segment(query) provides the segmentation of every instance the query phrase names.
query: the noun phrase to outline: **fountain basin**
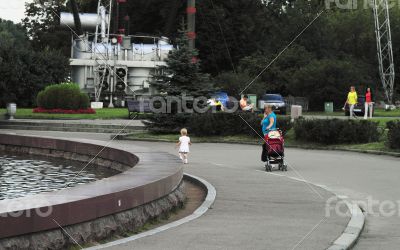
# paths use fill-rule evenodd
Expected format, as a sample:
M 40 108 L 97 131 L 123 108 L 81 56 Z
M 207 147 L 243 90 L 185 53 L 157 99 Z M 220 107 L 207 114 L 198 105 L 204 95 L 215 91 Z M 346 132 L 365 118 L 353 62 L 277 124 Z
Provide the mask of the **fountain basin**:
M 36 194 L 60 190 L 65 188 L 88 183 L 115 175 L 119 173 L 119 171 L 104 167 L 95 165 L 90 165 L 83 170 L 82 169 L 85 165 L 84 163 L 75 161 L 55 158 L 36 156 L 32 155 L 28 156 L 15 153 L 7 154 L 2 155 L 0 151 L 0 200 L 13 199 Z
M 155 153 L 150 151 L 136 152 L 132 149 L 109 147 L 105 147 L 98 141 L 84 141 L 62 140 L 53 138 L 0 134 L 0 151 L 49 156 L 88 162 L 96 156 L 92 163 L 124 172 L 114 176 L 93 182 L 53 192 L 39 194 L 8 200 L 0 200 L 0 247 L 4 238 L 8 238 L 40 233 L 50 230 L 60 231 L 61 227 L 65 228 L 82 230 L 82 225 L 87 225 L 98 220 L 110 219 L 133 210 L 143 208 L 147 209 L 145 215 L 155 216 L 159 213 L 165 212 L 168 206 L 164 209 L 157 205 L 159 201 L 174 203 L 183 202 L 184 198 L 181 185 L 183 174 L 182 164 L 173 156 L 166 153 Z M 92 239 L 103 237 L 100 233 Z M 93 227 L 88 227 L 88 230 L 93 230 Z M 150 210 L 154 207 L 154 211 Z

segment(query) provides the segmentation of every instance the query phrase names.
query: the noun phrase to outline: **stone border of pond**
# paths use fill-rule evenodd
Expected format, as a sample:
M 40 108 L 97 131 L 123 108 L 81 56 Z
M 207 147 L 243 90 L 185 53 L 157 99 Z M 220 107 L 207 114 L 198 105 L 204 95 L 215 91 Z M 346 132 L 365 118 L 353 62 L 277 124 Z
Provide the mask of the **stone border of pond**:
M 47 137 L 25 136 L 6 134 L 0 134 L 0 151 L 9 151 L 27 154 L 40 155 L 69 159 L 87 162 L 94 158 L 93 164 L 116 169 L 122 173 L 101 180 L 57 191 L 28 196 L 20 198 L 0 201 L 0 249 L 32 249 L 43 248 L 60 249 L 74 244 L 103 239 L 111 236 L 116 232 L 131 231 L 147 221 L 182 205 L 185 199 L 184 187 L 182 183 L 183 173 L 183 167 L 177 157 L 166 153 L 141 150 L 116 148 L 102 145 L 98 140 L 89 142 L 70 140 L 63 140 Z

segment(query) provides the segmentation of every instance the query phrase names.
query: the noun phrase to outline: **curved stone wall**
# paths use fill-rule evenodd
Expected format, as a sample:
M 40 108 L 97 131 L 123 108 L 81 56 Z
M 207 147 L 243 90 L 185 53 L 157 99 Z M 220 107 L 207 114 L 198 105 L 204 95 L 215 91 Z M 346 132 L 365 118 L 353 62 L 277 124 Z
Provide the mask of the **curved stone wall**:
M 102 233 L 94 229 L 97 221 L 113 221 L 117 225 L 121 225 L 121 218 L 137 220 L 132 214 L 139 213 L 142 222 L 182 203 L 185 197 L 180 185 L 183 175 L 182 164 L 174 157 L 166 153 L 140 152 L 132 152 L 128 149 L 121 149 L 103 146 L 94 141 L 90 143 L 49 138 L 0 134 L 0 150 L 10 151 L 41 155 L 60 157 L 88 162 L 95 157 L 94 164 L 105 166 L 124 171 L 117 175 L 87 184 L 52 192 L 39 194 L 16 199 L 0 201 L 0 246 L 13 249 L 12 242 L 19 241 L 19 248 L 23 247 L 23 242 L 27 243 L 27 233 L 31 239 L 38 232 L 49 234 L 53 231 L 42 232 L 48 230 L 56 230 L 52 233 L 66 233 L 60 228 L 67 228 L 74 234 L 74 228 L 80 230 L 78 240 L 98 240 L 110 235 L 101 229 Z M 132 229 L 132 224 L 136 227 L 141 223 L 128 222 L 122 223 L 128 227 L 119 226 L 113 231 Z M 55 241 L 52 248 L 57 248 L 57 237 L 53 237 Z M 29 249 L 35 249 L 31 241 Z M 64 247 L 69 242 L 65 241 L 64 244 L 58 243 Z M 90 237 L 85 237 L 81 235 L 93 235 Z

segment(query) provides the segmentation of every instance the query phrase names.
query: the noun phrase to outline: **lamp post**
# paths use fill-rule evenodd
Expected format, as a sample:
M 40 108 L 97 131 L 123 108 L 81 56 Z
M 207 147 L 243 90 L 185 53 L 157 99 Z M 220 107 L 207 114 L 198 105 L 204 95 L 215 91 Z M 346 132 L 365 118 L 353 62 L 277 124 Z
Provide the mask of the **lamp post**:
M 9 120 L 13 120 L 14 118 L 15 113 L 16 115 L 17 105 L 14 103 L 8 103 L 7 106 L 7 114 L 9 118 Z

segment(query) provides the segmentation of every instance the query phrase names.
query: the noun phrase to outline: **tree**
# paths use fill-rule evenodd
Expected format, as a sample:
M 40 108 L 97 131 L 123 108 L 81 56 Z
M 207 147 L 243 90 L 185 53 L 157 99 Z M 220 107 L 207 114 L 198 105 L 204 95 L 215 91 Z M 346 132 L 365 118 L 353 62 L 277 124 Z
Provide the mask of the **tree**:
M 254 76 L 250 76 L 248 72 L 242 71 L 235 73 L 227 71 L 228 72 L 223 72 L 216 76 L 214 81 L 215 81 L 217 87 L 224 91 L 228 93 L 228 95 L 233 97 L 240 98 L 240 94 L 254 78 Z M 244 93 L 254 94 L 261 95 L 266 92 L 265 84 L 259 79 L 256 79 L 246 90 Z
M 254 53 L 260 49 L 264 49 L 269 46 L 271 37 L 279 30 L 279 25 L 275 21 L 275 17 L 270 14 L 278 9 L 275 5 L 270 7 L 257 0 L 237 0 L 233 1 L 215 0 L 207 0 L 205 1 L 197 1 L 197 11 L 196 30 L 197 36 L 196 45 L 199 51 L 198 57 L 202 60 L 202 70 L 215 75 L 223 71 L 228 71 L 237 66 L 239 60 L 243 57 Z M 186 1 L 172 0 L 168 1 L 160 0 L 136 0 L 127 2 L 127 11 L 130 17 L 130 34 L 145 34 L 166 36 L 174 40 L 180 37 L 179 31 L 181 22 L 186 18 Z M 92 12 L 96 11 L 92 1 L 88 1 L 80 0 L 80 11 Z M 233 63 L 232 67 L 231 59 Z
M 336 62 L 350 63 L 348 67 L 355 68 L 362 67 L 361 73 L 365 75 L 342 79 L 349 84 L 354 80 L 354 84 L 364 84 L 363 79 L 369 78 L 373 86 L 377 86 L 375 92 L 382 91 L 379 78 L 373 15 L 371 8 L 364 8 L 364 1 L 358 0 L 358 9 L 340 9 L 332 1 L 330 9 L 326 9 L 324 0 L 277 0 L 273 1 L 261 0 L 206 0 L 197 2 L 196 26 L 198 57 L 202 63 L 201 71 L 221 79 L 225 79 L 236 86 L 231 86 L 227 83 L 220 83 L 221 87 L 230 91 L 241 87 L 241 80 L 253 78 L 275 58 L 287 45 L 291 44 L 257 81 L 258 86 L 248 90 L 259 95 L 266 91 L 280 92 L 285 95 L 300 95 L 290 85 L 297 80 L 293 77 L 299 69 L 314 61 L 322 61 L 331 66 Z M 130 16 L 130 34 L 140 34 L 165 35 L 174 40 L 181 37 L 177 31 L 181 22 L 186 16 L 186 1 L 136 0 L 127 2 L 127 11 Z M 39 44 L 38 48 L 63 48 L 67 56 L 70 52 L 70 37 L 64 38 L 50 28 L 56 20 L 52 17 L 47 20 L 48 13 L 33 4 L 28 16 L 32 19 L 25 25 L 33 42 Z M 390 8 L 392 35 L 395 65 L 400 64 L 400 25 L 394 25 L 400 22 L 400 9 Z M 96 12 L 96 0 L 77 0 L 81 12 Z M 63 0 L 51 0 L 53 8 L 60 10 L 69 5 L 56 5 Z M 400 82 L 397 76 L 395 85 L 400 95 Z M 324 12 L 308 27 L 309 23 L 324 9 Z M 399 67 L 395 66 L 396 75 L 400 75 Z M 292 44 L 293 39 L 301 33 Z M 229 76 L 231 71 L 235 73 Z
M 233 1 L 213 0 L 207 1 L 199 1 L 197 4 L 197 19 L 196 26 L 198 38 L 196 42 L 200 58 L 203 62 L 205 71 L 215 75 L 220 72 L 237 70 L 238 64 L 243 57 L 253 54 L 259 51 L 269 50 L 272 40 L 278 30 L 275 22 L 276 17 L 270 13 L 273 11 L 268 9 L 268 6 L 257 0 L 237 0 Z
M 151 83 L 161 92 L 169 94 L 167 95 L 178 96 L 185 95 L 195 97 L 205 96 L 211 93 L 213 89 L 209 75 L 200 72 L 200 61 L 196 59 L 197 55 L 197 51 L 189 48 L 188 45 L 188 39 L 185 32 L 181 31 L 181 37 L 176 40 L 177 45 L 177 49 L 170 53 L 170 54 L 166 60 L 166 66 L 160 66 L 157 70 L 157 72 L 163 72 L 155 76 L 155 80 Z
M 291 94 L 287 87 L 289 83 L 293 81 L 293 74 L 300 68 L 310 63 L 315 58 L 314 54 L 309 52 L 303 46 L 295 45 L 289 48 L 279 56 L 277 54 L 267 55 L 259 53 L 254 55 L 243 58 L 240 63 L 239 68 L 239 72 L 248 72 L 249 76 L 254 79 L 258 76 L 258 77 L 256 82 L 250 85 L 245 92 L 250 93 L 254 93 L 260 96 L 266 93 L 279 93 L 283 95 Z M 251 89 L 259 82 L 255 92 Z M 276 60 L 271 65 L 271 63 L 276 57 Z M 265 72 L 259 76 L 258 75 L 263 71 Z M 266 69 L 269 64 L 270 66 Z
M 314 110 L 323 110 L 323 102 L 333 102 L 336 108 L 342 108 L 346 99 L 346 95 L 351 85 L 357 86 L 359 93 L 367 86 L 374 87 L 374 83 L 368 73 L 368 66 L 357 60 L 350 58 L 343 59 L 315 59 L 297 70 L 292 76 L 292 80 L 288 85 L 289 92 L 293 93 L 297 96 L 308 97 L 310 108 Z
M 46 48 L 60 50 L 64 56 L 70 56 L 71 50 L 71 31 L 67 29 L 60 29 L 60 15 L 61 11 L 66 11 L 66 7 L 65 0 L 50 0 L 46 1 L 37 0 L 25 4 L 25 13 L 26 17 L 22 20 L 22 24 L 31 40 L 32 47 L 40 51 Z
M 67 79 L 69 72 L 69 64 L 68 59 L 62 56 L 60 52 L 49 49 L 42 51 L 36 51 L 31 47 L 30 42 L 24 30 L 20 25 L 16 25 L 9 21 L 4 21 L 0 19 L 0 105 L 3 106 L 8 102 L 15 102 L 21 106 L 33 106 L 37 93 L 47 85 L 62 82 Z

